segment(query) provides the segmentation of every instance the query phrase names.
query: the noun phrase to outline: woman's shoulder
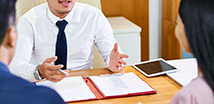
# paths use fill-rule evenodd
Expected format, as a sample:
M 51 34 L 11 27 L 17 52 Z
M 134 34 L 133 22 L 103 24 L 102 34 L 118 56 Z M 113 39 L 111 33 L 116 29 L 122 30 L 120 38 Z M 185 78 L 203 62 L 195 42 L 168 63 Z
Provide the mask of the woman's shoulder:
M 211 89 L 204 79 L 202 74 L 200 74 L 197 78 L 192 81 L 191 82 L 191 83 L 186 86 L 183 87 L 173 98 L 171 102 L 173 104 L 214 104 L 214 97 L 212 89 Z

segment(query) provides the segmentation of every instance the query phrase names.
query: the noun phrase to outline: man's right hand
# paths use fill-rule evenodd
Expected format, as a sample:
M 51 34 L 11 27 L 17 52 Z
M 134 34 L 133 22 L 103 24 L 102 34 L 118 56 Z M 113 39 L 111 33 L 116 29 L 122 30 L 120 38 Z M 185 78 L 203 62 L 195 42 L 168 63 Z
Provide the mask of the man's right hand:
M 40 75 L 42 78 L 46 78 L 46 79 L 54 82 L 58 82 L 62 80 L 64 78 L 68 76 L 64 74 L 57 70 L 63 68 L 63 65 L 52 65 L 51 63 L 55 62 L 57 60 L 57 56 L 50 58 L 48 58 L 42 63 L 43 64 L 39 66 L 38 70 L 40 74 Z M 64 71 L 69 72 L 68 70 L 64 70 Z

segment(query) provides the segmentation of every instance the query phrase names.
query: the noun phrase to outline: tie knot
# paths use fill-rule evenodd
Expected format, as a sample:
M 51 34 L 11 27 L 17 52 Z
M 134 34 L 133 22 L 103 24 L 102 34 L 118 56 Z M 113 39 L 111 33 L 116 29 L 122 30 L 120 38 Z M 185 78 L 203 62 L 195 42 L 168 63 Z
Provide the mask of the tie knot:
M 57 21 L 56 25 L 57 25 L 60 31 L 64 31 L 65 27 L 67 24 L 68 23 L 64 20 L 60 21 Z

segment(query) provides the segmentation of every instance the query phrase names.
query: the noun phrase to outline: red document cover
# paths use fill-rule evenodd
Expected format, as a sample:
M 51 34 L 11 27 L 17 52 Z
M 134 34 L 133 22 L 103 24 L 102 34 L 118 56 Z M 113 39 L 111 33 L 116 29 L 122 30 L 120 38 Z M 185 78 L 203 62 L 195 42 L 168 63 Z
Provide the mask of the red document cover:
M 139 77 L 136 75 L 139 79 L 146 83 L 146 84 L 154 90 L 150 91 L 136 92 L 120 95 L 112 96 L 105 96 L 103 93 L 93 81 L 89 77 L 85 78 L 83 78 L 85 82 L 90 89 L 96 97 L 95 99 L 91 99 L 77 100 L 80 101 L 93 100 L 97 100 L 111 98 L 127 97 L 130 96 L 142 95 L 149 94 L 155 94 L 157 93 L 156 90 L 149 85 Z M 66 101 L 67 103 L 74 102 L 78 102 L 76 101 Z

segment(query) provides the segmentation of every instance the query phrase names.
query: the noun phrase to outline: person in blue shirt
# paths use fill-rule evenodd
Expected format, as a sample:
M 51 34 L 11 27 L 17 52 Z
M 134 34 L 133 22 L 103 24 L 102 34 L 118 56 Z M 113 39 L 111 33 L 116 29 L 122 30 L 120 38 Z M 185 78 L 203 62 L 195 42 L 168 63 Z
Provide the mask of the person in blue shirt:
M 10 72 L 7 66 L 9 64 L 13 57 L 16 45 L 17 34 L 15 20 L 15 6 L 16 0 L 0 0 L 0 104 L 51 104 L 65 104 L 65 103 L 61 97 L 53 90 L 49 88 L 41 86 L 37 86 L 34 84 L 16 76 L 10 73 Z

